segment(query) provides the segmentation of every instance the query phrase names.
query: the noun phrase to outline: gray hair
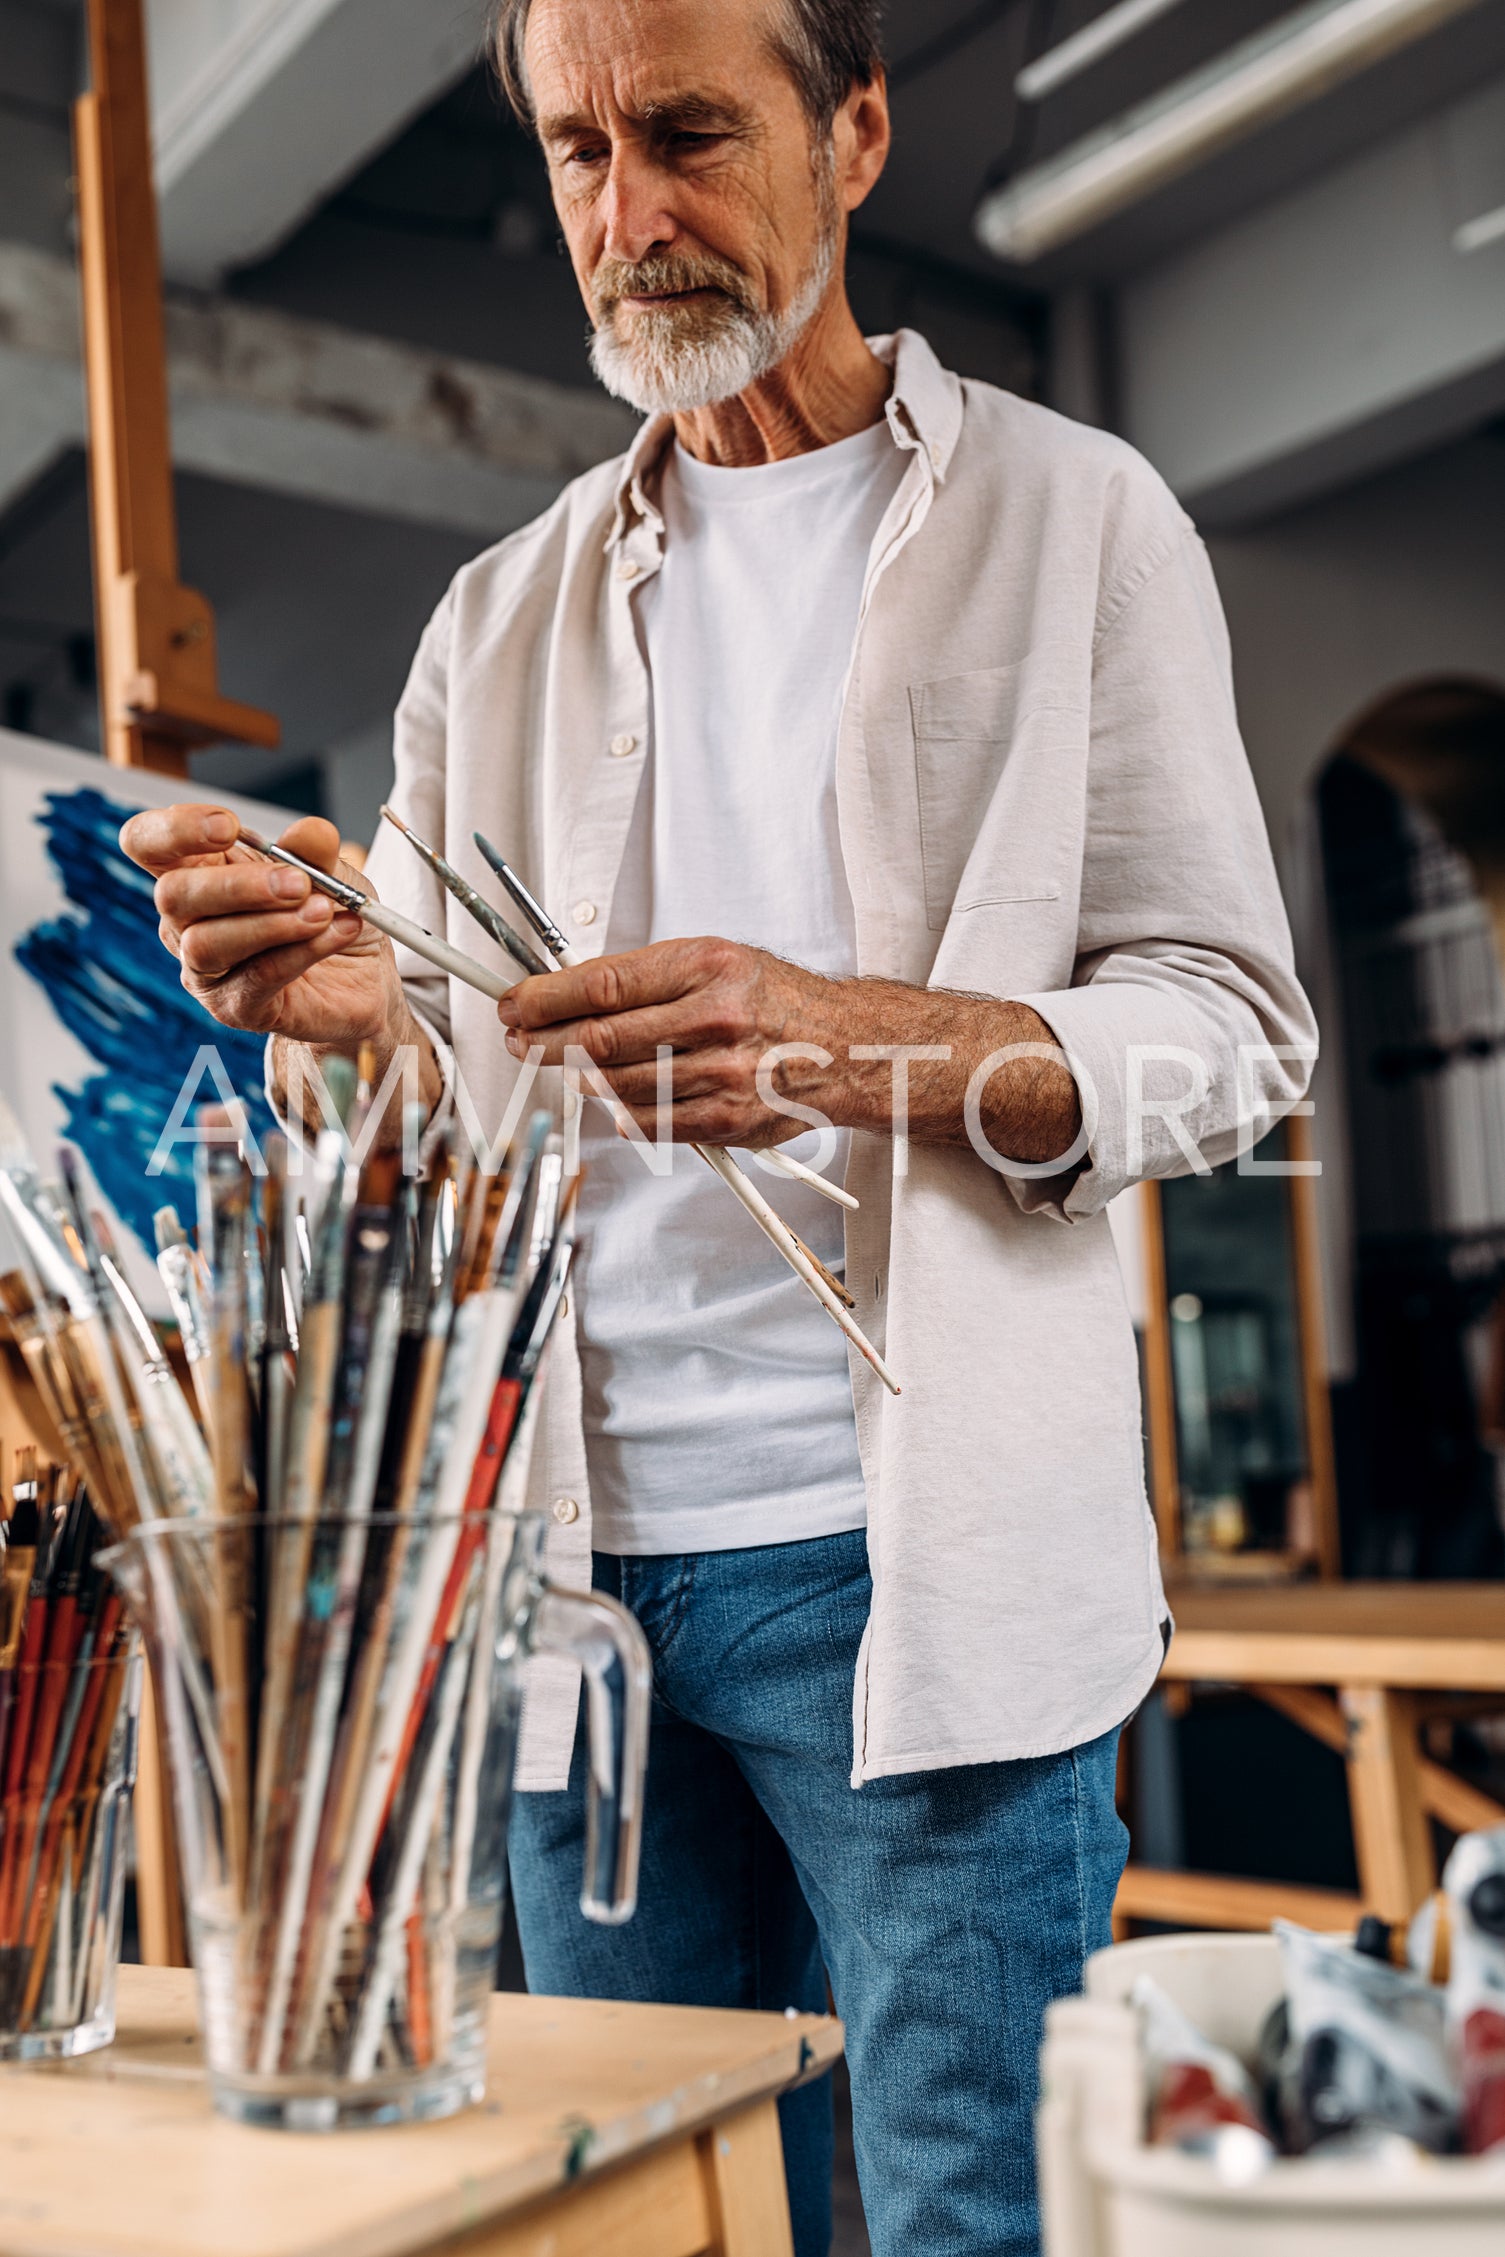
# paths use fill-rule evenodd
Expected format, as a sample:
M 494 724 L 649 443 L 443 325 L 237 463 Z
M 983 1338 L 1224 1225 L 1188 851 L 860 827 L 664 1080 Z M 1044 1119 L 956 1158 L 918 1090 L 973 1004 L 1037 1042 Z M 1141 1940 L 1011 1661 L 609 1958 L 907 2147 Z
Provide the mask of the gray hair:
M 869 85 L 884 67 L 879 27 L 880 0 L 777 0 L 779 21 L 771 34 L 774 52 L 788 70 L 817 134 L 828 134 L 837 112 L 853 88 Z M 493 53 L 503 88 L 518 118 L 530 129 L 536 121 L 524 65 L 523 44 L 532 0 L 495 0 L 492 17 Z

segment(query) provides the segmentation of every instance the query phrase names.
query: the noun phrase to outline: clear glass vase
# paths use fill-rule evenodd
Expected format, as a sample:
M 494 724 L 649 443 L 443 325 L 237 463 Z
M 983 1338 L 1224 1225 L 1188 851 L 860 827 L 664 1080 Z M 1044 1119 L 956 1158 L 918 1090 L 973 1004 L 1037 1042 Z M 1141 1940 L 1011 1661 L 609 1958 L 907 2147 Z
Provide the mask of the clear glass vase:
M 142 1663 L 134 1636 L 122 1635 L 102 1658 L 51 1659 L 18 1670 L 8 1692 L 7 1745 L 23 1735 L 15 1787 L 0 1799 L 0 2060 L 40 2060 L 85 2054 L 113 2041 L 131 1797 L 135 1774 Z
M 650 1673 L 646 1645 L 630 1614 L 601 1595 L 555 1592 L 542 1578 L 543 1517 L 478 1514 L 461 1517 L 374 1516 L 151 1523 L 105 1556 L 147 1638 L 164 1719 L 208 2069 L 217 2108 L 244 2122 L 312 2129 L 435 2118 L 477 2101 L 484 2087 L 486 2017 L 505 1905 L 507 1817 L 521 1699 L 520 1665 L 535 1651 L 567 1656 L 585 1669 L 591 1742 L 591 1809 L 582 1912 L 615 1923 L 634 1909 Z

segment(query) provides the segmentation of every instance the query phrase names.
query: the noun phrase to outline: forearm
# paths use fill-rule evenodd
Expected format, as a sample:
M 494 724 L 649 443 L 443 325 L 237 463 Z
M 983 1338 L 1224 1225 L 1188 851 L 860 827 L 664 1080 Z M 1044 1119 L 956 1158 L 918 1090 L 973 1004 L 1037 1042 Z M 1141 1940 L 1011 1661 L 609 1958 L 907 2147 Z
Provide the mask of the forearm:
M 1048 1024 L 1027 1006 L 988 997 L 920 989 L 897 982 L 866 979 L 825 982 L 809 1031 L 797 1037 L 832 1054 L 828 1068 L 806 1058 L 788 1057 L 774 1069 L 773 1084 L 779 1094 L 821 1108 L 836 1125 L 890 1135 L 898 1129 L 917 1142 L 958 1145 L 970 1141 L 968 1094 L 986 1142 L 1002 1157 L 1036 1165 L 1069 1153 L 1081 1130 L 1078 1091 Z M 943 1052 L 941 1056 L 904 1056 L 916 1050 Z

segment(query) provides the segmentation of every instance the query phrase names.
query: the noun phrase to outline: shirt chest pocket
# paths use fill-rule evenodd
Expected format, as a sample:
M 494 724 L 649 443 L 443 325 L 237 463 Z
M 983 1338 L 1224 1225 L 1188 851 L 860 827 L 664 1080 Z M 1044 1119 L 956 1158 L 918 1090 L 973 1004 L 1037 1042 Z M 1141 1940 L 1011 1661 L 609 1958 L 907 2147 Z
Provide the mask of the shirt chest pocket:
M 1049 707 L 1037 678 L 1030 681 L 1028 662 L 956 674 L 910 687 L 927 926 L 942 931 L 954 912 L 993 903 L 1059 899 L 1059 888 L 1042 874 L 1037 885 L 1021 859 L 1028 842 L 1015 838 L 1000 870 L 968 869 L 994 803 L 999 779 L 1020 731 Z

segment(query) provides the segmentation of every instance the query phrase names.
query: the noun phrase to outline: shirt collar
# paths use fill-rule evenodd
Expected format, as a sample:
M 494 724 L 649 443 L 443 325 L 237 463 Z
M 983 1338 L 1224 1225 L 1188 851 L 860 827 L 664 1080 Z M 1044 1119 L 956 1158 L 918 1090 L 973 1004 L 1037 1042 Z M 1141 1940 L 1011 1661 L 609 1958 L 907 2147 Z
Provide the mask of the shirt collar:
M 869 348 L 893 371 L 894 379 L 884 414 L 898 446 L 923 449 L 937 480 L 944 480 L 960 434 L 964 401 L 960 379 L 943 367 L 923 336 L 904 328 L 890 335 L 868 338 Z M 614 510 L 607 545 L 613 548 L 639 521 L 661 533 L 662 517 L 650 493 L 653 476 L 673 436 L 673 417 L 663 413 L 647 419 L 623 460 L 614 498 Z

